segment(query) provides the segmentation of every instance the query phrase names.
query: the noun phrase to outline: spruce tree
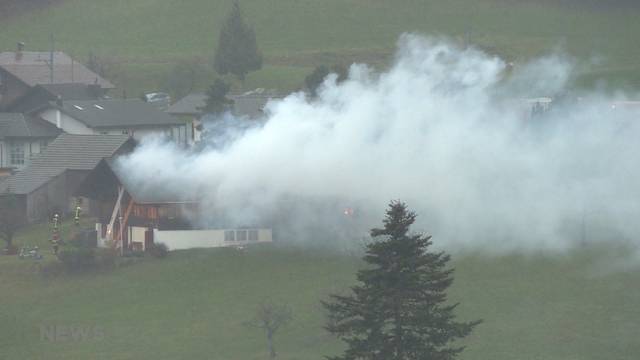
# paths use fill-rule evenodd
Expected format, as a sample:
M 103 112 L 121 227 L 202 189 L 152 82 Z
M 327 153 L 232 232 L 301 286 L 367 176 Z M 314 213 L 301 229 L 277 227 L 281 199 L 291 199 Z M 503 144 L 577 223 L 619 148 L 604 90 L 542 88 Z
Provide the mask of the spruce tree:
M 348 345 L 343 355 L 330 359 L 339 360 L 365 359 L 370 360 L 407 360 L 412 359 L 445 360 L 454 359 L 464 348 L 454 344 L 455 340 L 466 337 L 480 321 L 466 322 L 456 322 L 454 312 L 457 304 L 448 304 L 446 291 L 453 281 L 453 269 L 446 267 L 451 257 L 443 252 L 428 252 L 432 244 L 430 236 L 409 234 L 410 226 L 415 222 L 416 214 L 408 210 L 404 203 L 395 201 L 390 203 L 382 228 L 370 230 L 375 241 L 368 245 L 364 261 L 369 265 L 357 274 L 358 285 L 354 286 L 350 295 L 332 295 L 329 300 L 323 303 L 329 314 L 329 321 L 326 329 Z
M 244 21 L 238 1 L 235 1 L 231 10 L 220 32 L 218 44 L 214 60 L 214 68 L 218 74 L 223 75 L 231 73 L 243 81 L 248 72 L 258 70 L 262 67 L 262 56 L 257 46 L 256 36 L 254 30 L 248 25 Z
M 208 113 L 219 114 L 224 112 L 230 110 L 234 103 L 234 101 L 226 97 L 230 90 L 230 85 L 220 79 L 216 79 L 206 92 L 207 97 L 205 100 L 205 106 L 201 109 L 204 113 Z

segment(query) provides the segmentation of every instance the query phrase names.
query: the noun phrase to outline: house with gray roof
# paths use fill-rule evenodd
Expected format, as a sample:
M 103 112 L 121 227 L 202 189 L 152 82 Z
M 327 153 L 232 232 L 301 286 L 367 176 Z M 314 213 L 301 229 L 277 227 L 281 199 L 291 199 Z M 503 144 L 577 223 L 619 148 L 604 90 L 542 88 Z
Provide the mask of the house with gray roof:
M 6 174 L 15 170 L 19 170 L 28 165 L 32 158 L 44 151 L 49 143 L 55 139 L 62 131 L 49 123 L 41 119 L 34 118 L 18 113 L 0 113 L 0 169 L 3 169 L 2 173 Z
M 152 105 L 139 99 L 102 99 L 100 100 L 64 100 L 50 102 L 43 106 L 30 112 L 34 116 L 40 117 L 69 134 L 101 135 L 119 135 L 126 134 L 137 140 L 149 135 L 165 136 L 180 144 L 187 144 L 189 139 L 187 123 L 159 110 Z
M 255 90 L 235 95 L 229 95 L 228 98 L 233 101 L 231 109 L 231 114 L 238 118 L 249 120 L 253 120 L 258 119 L 264 116 L 264 109 L 267 103 L 271 100 L 279 98 L 275 91 L 262 89 L 255 89 Z M 192 127 L 192 140 L 196 142 L 200 141 L 201 133 L 203 129 L 202 120 L 204 113 L 202 109 L 206 106 L 207 93 L 192 93 L 177 101 L 168 108 L 166 112 L 174 116 L 190 120 Z
M 132 151 L 134 146 L 134 140 L 129 135 L 77 135 L 63 133 L 50 144 L 43 153 L 36 157 L 23 169 L 0 182 L 0 196 L 6 196 L 10 194 L 17 197 L 21 208 L 25 209 L 24 218 L 29 222 L 35 222 L 45 219 L 54 211 L 65 213 L 73 208 L 73 196 L 77 187 L 102 159 L 108 158 Z M 86 212 L 93 213 L 90 201 L 85 201 L 82 206 Z
M 64 84 L 73 83 L 89 85 L 94 85 L 103 89 L 113 89 L 114 85 L 64 53 L 58 52 L 24 51 L 23 44 L 19 44 L 17 51 L 11 52 L 0 52 L 0 109 L 4 109 L 15 101 L 23 96 L 33 87 L 43 84 Z
M 31 111 L 51 102 L 59 99 L 66 100 L 97 100 L 106 98 L 106 89 L 101 88 L 99 85 L 91 84 L 90 85 L 79 83 L 67 83 L 63 84 L 40 84 L 33 87 L 24 95 L 5 107 L 6 112 L 19 112 L 23 113 Z

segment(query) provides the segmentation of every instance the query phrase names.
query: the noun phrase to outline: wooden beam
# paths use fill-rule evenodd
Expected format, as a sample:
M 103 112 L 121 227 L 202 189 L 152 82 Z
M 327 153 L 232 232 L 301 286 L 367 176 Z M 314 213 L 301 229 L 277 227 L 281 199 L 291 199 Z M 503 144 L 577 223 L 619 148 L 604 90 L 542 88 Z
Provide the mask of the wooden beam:
M 124 192 L 124 188 L 120 185 L 118 192 L 118 197 L 114 207 L 110 221 L 107 228 L 107 239 L 110 240 L 114 240 L 113 228 L 116 217 L 120 209 L 120 205 Z
M 126 229 L 128 218 L 130 214 L 134 203 L 133 198 L 131 198 L 125 212 L 125 215 L 121 224 L 120 225 L 122 228 L 120 232 L 119 231 L 120 236 Z M 123 240 L 119 235 L 119 241 L 122 245 L 123 244 Z

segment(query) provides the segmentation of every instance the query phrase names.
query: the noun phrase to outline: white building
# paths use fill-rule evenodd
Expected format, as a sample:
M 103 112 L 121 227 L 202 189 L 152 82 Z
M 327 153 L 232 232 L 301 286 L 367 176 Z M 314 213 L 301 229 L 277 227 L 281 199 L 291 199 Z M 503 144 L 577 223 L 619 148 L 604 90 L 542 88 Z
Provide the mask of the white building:
M 61 101 L 51 102 L 31 112 L 35 116 L 39 117 L 54 125 L 68 134 L 89 135 L 118 135 L 127 134 L 138 140 L 148 135 L 163 135 L 174 140 L 177 144 L 188 144 L 191 137 L 187 132 L 191 127 L 183 120 L 177 119 L 147 103 L 139 99 L 108 99 L 110 100 Z
M 29 164 L 32 159 L 46 149 L 49 143 L 55 139 L 61 132 L 61 130 L 43 120 L 26 117 L 22 114 L 12 113 L 0 113 L 0 169 L 15 170 L 20 170 Z

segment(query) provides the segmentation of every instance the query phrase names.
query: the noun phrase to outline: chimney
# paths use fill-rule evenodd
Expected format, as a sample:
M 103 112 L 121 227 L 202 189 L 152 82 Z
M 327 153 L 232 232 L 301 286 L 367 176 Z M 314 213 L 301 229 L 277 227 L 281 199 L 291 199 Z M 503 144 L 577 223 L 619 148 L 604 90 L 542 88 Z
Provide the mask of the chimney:
M 17 42 L 17 46 L 15 55 L 15 59 L 18 61 L 22 59 L 25 43 L 23 42 Z

